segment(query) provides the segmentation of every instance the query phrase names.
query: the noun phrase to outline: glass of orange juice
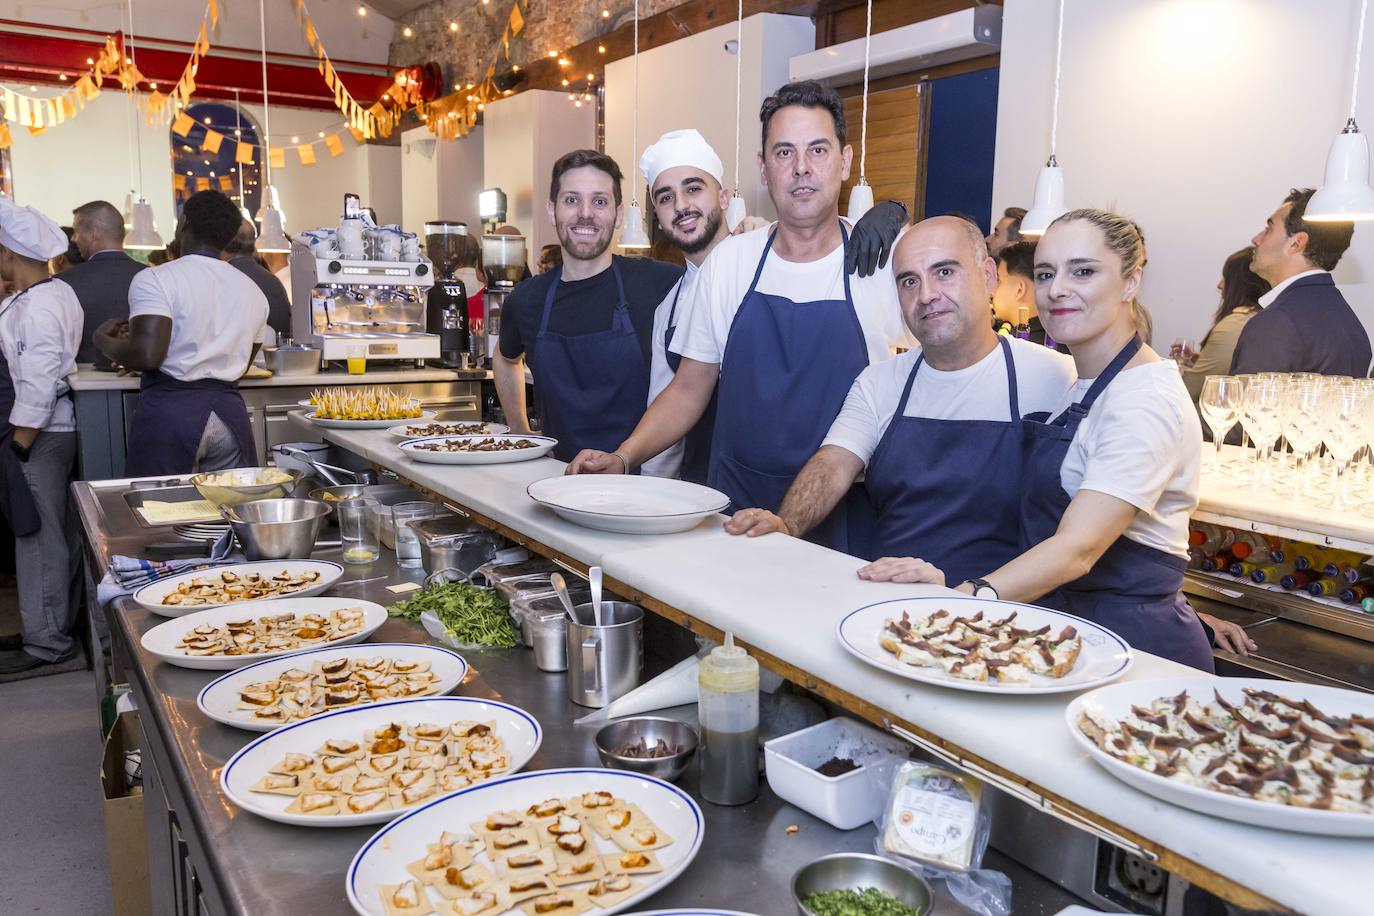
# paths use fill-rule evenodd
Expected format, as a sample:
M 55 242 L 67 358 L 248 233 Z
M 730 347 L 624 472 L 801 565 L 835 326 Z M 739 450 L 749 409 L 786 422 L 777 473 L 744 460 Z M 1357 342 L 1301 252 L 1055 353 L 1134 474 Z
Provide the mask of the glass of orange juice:
M 364 374 L 366 370 L 366 359 L 367 349 L 366 344 L 355 344 L 350 346 L 347 352 L 347 370 L 349 374 L 356 375 Z

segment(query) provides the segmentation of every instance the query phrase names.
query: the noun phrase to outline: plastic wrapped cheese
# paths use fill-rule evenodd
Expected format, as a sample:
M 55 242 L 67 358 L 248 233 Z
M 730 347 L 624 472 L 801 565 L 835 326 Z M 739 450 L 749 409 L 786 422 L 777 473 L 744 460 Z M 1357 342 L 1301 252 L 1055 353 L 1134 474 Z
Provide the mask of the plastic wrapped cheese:
M 986 844 L 987 818 L 982 815 L 982 783 L 971 775 L 921 761 L 907 761 L 897 768 L 885 810 L 881 840 L 882 851 L 938 870 L 964 872 L 979 867 Z

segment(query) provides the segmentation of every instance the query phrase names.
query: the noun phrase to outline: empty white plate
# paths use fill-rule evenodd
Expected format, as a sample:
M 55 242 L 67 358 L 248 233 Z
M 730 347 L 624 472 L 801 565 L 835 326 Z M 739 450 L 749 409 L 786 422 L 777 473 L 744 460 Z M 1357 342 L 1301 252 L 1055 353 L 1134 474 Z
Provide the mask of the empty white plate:
M 699 524 L 704 518 L 723 511 L 730 501 L 724 494 L 711 488 L 681 480 L 635 475 L 577 475 L 553 477 L 537 481 L 527 486 L 527 494 L 535 501 L 550 508 L 562 518 L 585 527 L 613 532 L 635 534 L 660 534 L 687 531 Z

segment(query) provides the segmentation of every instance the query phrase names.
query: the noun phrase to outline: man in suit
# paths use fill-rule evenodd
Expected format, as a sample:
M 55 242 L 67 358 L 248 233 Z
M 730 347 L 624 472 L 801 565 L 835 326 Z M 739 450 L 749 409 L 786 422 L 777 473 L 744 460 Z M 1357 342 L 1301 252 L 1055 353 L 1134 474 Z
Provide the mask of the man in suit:
M 291 303 L 282 281 L 270 270 L 259 263 L 255 256 L 256 233 L 252 223 L 246 219 L 242 222 L 238 233 L 222 253 L 229 264 L 243 273 L 257 285 L 267 299 L 269 306 L 268 326 L 278 335 L 291 336 Z
M 97 368 L 111 370 L 111 363 L 93 346 L 93 332 L 103 322 L 110 319 L 127 319 L 129 311 L 128 291 L 133 278 L 145 266 L 123 252 L 124 226 L 121 212 L 109 202 L 97 200 L 83 205 L 74 211 L 73 238 L 83 260 L 63 270 L 59 277 L 75 291 L 84 313 L 83 329 L 77 356 L 77 363 L 95 362 Z
M 1231 374 L 1267 372 L 1306 372 L 1363 378 L 1369 372 L 1372 351 L 1366 331 L 1330 275 L 1352 240 L 1352 222 L 1319 222 L 1304 220 L 1304 213 L 1314 189 L 1294 189 L 1252 240 L 1255 249 L 1250 270 L 1271 284 L 1272 289 L 1258 300 L 1262 310 L 1246 324 L 1239 337 L 1231 363 Z

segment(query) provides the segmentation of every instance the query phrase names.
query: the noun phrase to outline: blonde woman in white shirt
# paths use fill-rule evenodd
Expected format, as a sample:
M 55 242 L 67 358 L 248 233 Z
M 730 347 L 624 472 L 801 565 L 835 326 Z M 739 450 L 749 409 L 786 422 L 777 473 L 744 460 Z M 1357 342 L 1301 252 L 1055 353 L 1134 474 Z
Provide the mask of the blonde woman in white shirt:
M 1201 446 L 1200 422 L 1175 366 L 1141 343 L 1132 309 L 1143 277 L 1144 243 L 1138 227 L 1127 218 L 1103 210 L 1072 210 L 1053 222 L 1037 246 L 1034 269 L 1038 310 L 1049 334 L 1069 347 L 1080 377 L 1056 411 L 1026 416 L 1021 515 L 1022 554 L 1004 565 L 958 586 L 964 592 L 1040 604 L 1084 617 L 1117 632 L 1135 648 L 1212 672 L 1212 650 L 1201 622 L 1180 592 L 1186 566 L 1189 517 L 1197 502 Z M 943 572 L 915 558 L 883 558 L 859 572 L 864 579 L 944 582 Z

